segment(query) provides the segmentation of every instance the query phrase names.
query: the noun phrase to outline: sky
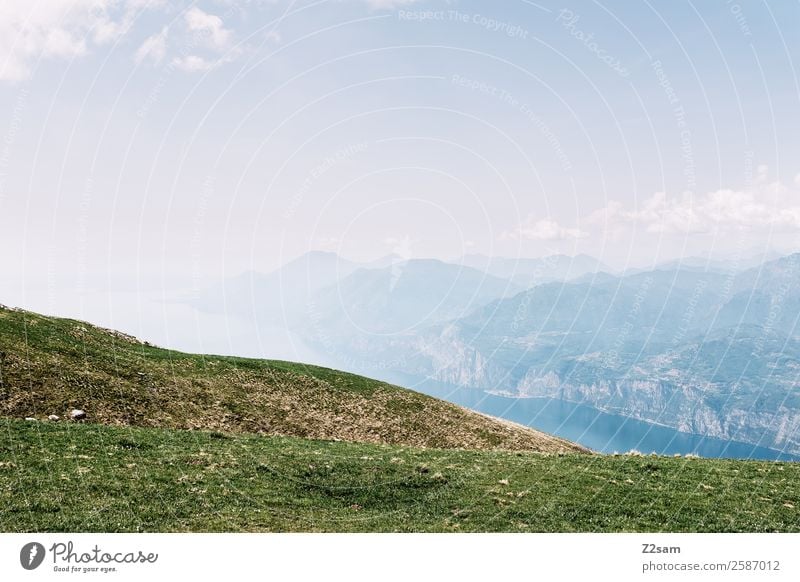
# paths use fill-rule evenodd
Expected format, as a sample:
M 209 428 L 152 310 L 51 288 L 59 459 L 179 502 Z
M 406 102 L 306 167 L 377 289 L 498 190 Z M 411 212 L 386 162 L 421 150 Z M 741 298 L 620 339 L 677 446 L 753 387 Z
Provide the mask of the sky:
M 800 3 L 571 1 L 275 0 L 168 2 L 164 0 L 3 0 L 0 13 L 0 302 L 51 311 L 61 297 L 77 297 L 77 312 L 91 308 L 91 291 L 194 286 L 249 270 L 268 271 L 309 250 L 330 250 L 364 262 L 386 254 L 451 259 L 467 254 L 534 257 L 555 253 L 587 253 L 618 269 L 685 256 L 733 257 L 766 248 L 788 252 L 800 247 L 800 82 L 798 74 Z

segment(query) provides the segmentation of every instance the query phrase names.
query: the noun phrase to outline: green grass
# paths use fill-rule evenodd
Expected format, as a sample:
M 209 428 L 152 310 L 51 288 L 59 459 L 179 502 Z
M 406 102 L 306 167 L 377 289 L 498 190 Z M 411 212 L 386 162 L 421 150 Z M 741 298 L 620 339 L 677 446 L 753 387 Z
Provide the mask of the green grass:
M 463 531 L 558 532 L 677 531 L 702 532 L 800 532 L 800 464 L 678 458 L 424 449 L 396 446 L 211 432 L 4 420 L 0 424 L 0 531 L 287 531 L 442 532 Z

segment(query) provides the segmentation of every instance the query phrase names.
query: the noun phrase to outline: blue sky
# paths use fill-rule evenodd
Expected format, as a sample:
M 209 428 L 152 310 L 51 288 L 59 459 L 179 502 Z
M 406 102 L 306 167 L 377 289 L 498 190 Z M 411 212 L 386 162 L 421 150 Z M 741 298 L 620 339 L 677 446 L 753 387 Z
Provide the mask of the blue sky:
M 0 248 L 8 279 L 28 286 L 5 290 L 7 303 L 37 287 L 54 296 L 65 290 L 144 277 L 210 278 L 272 268 L 307 250 L 325 248 L 362 261 L 399 250 L 410 256 L 450 258 L 473 252 L 510 256 L 585 252 L 617 267 L 688 255 L 730 256 L 757 248 L 795 249 L 800 221 L 798 23 L 800 4 L 793 2 L 509 2 L 354 0 L 327 1 L 163 2 L 140 0 L 9 0 L 0 9 Z

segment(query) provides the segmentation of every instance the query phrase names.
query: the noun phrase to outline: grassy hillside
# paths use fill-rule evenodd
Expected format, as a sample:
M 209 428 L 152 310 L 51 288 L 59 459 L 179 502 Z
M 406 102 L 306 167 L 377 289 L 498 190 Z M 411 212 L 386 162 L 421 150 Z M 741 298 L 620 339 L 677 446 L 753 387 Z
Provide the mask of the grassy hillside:
M 177 431 L 69 423 L 50 423 L 0 419 L 0 531 L 496 531 L 529 532 L 609 531 L 800 532 L 800 464 L 652 457 L 422 449 L 395 446 L 193 431 Z
M 65 418 L 73 407 L 87 411 L 89 421 L 103 424 L 182 429 L 200 429 L 447 448 L 530 450 L 553 452 L 585 450 L 577 445 L 521 426 L 491 418 L 421 394 L 370 379 L 323 368 L 284 362 L 183 354 L 143 344 L 134 338 L 77 321 L 46 317 L 23 311 L 0 308 L 0 416 L 15 418 L 35 417 L 43 420 L 52 414 Z

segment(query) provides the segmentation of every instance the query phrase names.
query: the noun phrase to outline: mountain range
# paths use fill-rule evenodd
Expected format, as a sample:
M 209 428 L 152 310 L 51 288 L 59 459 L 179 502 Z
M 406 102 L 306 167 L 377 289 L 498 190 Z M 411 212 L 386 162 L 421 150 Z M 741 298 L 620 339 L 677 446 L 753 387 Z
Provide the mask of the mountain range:
M 368 265 L 346 261 L 331 253 L 306 255 L 269 275 L 250 276 L 248 284 L 233 279 L 205 295 L 203 309 L 224 309 L 225 305 L 237 306 L 228 314 L 252 318 L 255 323 L 282 321 L 332 365 L 354 371 L 391 371 L 516 398 L 557 398 L 692 433 L 751 443 L 795 453 L 800 452 L 800 392 L 797 388 L 800 353 L 797 325 L 800 309 L 800 253 L 751 265 L 752 261 L 723 263 L 690 259 L 649 270 L 614 272 L 590 256 L 507 259 L 470 255 L 454 262 L 393 257 Z M 220 292 L 230 300 L 221 305 L 208 299 Z

